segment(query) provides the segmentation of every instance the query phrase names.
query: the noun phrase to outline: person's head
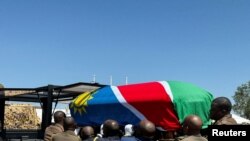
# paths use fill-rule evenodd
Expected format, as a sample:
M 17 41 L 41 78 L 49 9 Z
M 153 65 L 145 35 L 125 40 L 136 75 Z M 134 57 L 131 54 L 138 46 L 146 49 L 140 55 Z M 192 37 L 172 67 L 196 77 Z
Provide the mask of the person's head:
M 219 98 L 215 98 L 212 102 L 210 112 L 210 118 L 215 120 L 219 120 L 220 119 L 231 112 L 232 105 L 229 99 L 225 97 L 217 97 Z
M 93 127 L 89 126 L 85 126 L 81 128 L 79 134 L 82 140 L 83 139 L 84 140 L 89 138 L 94 137 L 94 131 Z
M 65 131 L 68 130 L 75 131 L 75 130 L 77 126 L 75 121 L 73 117 L 67 117 L 64 119 L 63 126 Z
M 103 125 L 103 133 L 105 137 L 114 136 L 119 136 L 120 132 L 119 125 L 117 121 L 115 120 L 109 119 L 105 121 Z
M 199 116 L 195 115 L 189 115 L 186 117 L 185 118 L 183 122 L 183 125 L 182 126 L 184 134 L 189 135 L 195 135 L 200 134 L 200 131 L 202 127 L 202 123 L 203 125 L 201 118 Z
M 156 129 L 154 123 L 150 122 L 152 121 L 147 120 L 143 120 L 141 121 L 140 122 L 138 128 L 139 136 L 147 138 L 149 138 L 153 139 L 155 135 Z
M 64 119 L 66 116 L 66 114 L 62 111 L 56 111 L 54 114 L 54 122 L 57 123 L 61 123 L 62 124 Z
M 123 136 L 132 136 L 134 133 L 134 128 L 132 124 L 127 124 L 126 126 L 125 124 L 124 131 L 125 131 L 125 135 Z

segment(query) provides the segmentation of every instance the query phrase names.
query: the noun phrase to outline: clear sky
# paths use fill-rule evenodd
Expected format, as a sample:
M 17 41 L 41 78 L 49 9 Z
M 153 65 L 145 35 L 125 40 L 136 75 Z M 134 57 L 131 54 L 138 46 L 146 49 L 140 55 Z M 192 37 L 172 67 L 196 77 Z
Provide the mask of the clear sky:
M 125 78 L 128 77 L 128 83 L 135 83 L 165 80 L 175 80 L 193 83 L 211 92 L 215 96 L 226 96 L 230 98 L 234 95 L 237 87 L 250 80 L 250 54 L 250 0 L 244 0 L 121 0 L 0 0 L 0 82 L 7 87 L 37 87 L 50 84 L 65 85 L 80 82 L 91 82 L 96 74 L 96 81 L 103 84 L 109 84 L 111 75 L 113 80 L 113 85 L 120 85 L 125 84 Z

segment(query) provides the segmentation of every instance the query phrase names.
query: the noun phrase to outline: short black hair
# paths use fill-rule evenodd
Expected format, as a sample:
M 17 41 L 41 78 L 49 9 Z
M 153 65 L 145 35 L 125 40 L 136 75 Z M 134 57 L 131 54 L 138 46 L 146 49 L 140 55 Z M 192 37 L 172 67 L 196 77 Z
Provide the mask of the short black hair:
M 215 106 L 222 110 L 224 110 L 228 112 L 230 112 L 232 108 L 232 104 L 230 100 L 226 97 L 218 97 L 214 99 L 212 103 L 215 103 L 217 105 Z
M 54 114 L 54 119 L 55 123 L 58 123 L 63 121 L 63 120 L 66 116 L 66 114 L 62 111 L 56 111 Z

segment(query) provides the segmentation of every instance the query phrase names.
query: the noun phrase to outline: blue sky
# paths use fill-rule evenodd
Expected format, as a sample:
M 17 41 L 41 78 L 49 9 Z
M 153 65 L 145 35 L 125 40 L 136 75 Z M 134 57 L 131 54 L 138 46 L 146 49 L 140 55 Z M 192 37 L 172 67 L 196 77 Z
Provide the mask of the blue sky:
M 127 75 L 129 83 L 135 83 L 165 80 L 175 80 L 193 83 L 213 93 L 215 97 L 220 96 L 226 96 L 230 98 L 234 95 L 237 87 L 249 80 L 250 64 L 249 66 L 250 38 L 250 0 L 211 0 L 207 1 L 201 0 L 178 0 L 174 1 L 166 0 L 92 0 L 85 1 L 81 0 L 27 0 L 23 1 L 17 0 L 0 0 L 0 82 L 7 87 L 37 87 L 50 84 L 63 85 L 79 82 L 91 82 L 96 74 L 96 81 L 103 84 L 109 84 L 112 75 L 114 85 L 123 85 Z

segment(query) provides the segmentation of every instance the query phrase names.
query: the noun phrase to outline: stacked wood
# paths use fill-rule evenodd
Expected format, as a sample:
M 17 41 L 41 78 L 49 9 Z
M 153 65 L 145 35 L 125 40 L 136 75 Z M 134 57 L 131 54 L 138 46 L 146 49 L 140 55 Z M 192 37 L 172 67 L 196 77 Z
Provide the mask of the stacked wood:
M 5 96 L 13 96 L 26 94 L 30 94 L 36 92 L 33 90 L 5 90 L 4 93 Z M 1 89 L 1 84 L 0 87 Z
M 41 120 L 40 119 L 37 115 L 35 108 L 32 105 L 28 104 L 11 104 L 5 106 L 5 118 L 4 125 L 5 129 L 39 129 L 40 127 Z

